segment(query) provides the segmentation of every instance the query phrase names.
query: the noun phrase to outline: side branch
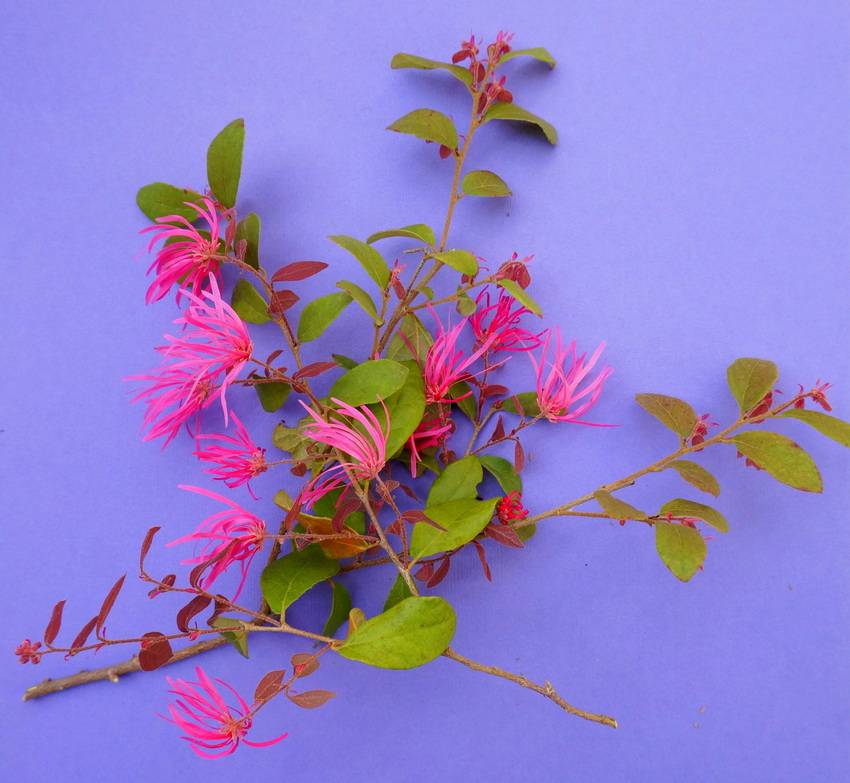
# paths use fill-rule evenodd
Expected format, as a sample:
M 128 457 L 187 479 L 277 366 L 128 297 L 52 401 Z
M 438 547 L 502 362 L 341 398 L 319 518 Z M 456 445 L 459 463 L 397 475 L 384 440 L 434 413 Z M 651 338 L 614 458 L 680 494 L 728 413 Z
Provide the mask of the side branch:
M 516 683 L 523 687 L 530 689 L 548 698 L 568 713 L 584 719 L 614 728 L 618 728 L 617 721 L 609 716 L 591 713 L 568 704 L 565 700 L 558 695 L 554 688 L 549 682 L 545 682 L 542 686 L 521 675 L 513 674 L 494 666 L 484 666 L 460 655 L 449 647 L 442 655 L 463 664 L 472 670 L 493 675 Z

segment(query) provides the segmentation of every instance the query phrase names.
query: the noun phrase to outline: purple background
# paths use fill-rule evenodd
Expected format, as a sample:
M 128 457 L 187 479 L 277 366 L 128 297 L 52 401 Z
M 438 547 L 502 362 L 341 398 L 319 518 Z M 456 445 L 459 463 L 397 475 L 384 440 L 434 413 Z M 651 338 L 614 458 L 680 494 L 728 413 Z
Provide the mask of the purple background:
M 723 371 L 740 354 L 777 360 L 784 392 L 829 379 L 839 416 L 850 412 L 847 252 L 850 226 L 849 15 L 844 2 L 535 2 L 352 2 L 186 2 L 27 4 L 4 14 L 2 108 L 4 267 L 2 362 L 3 625 L 4 780 L 142 781 L 221 773 L 247 779 L 421 780 L 766 781 L 839 780 L 846 774 L 848 718 L 848 453 L 795 421 L 783 429 L 816 457 L 827 487 L 821 497 L 795 492 L 735 460 L 730 448 L 702 456 L 724 486 L 717 503 L 733 529 L 710 543 L 705 572 L 682 585 L 660 564 L 648 529 L 587 520 L 552 519 L 524 551 L 489 548 L 494 584 L 484 582 L 474 555 L 462 561 L 439 589 L 458 609 L 457 651 L 553 683 L 570 703 L 619 718 L 618 732 L 570 717 L 537 695 L 442 660 L 411 672 L 384 672 L 331 656 L 310 683 L 341 694 L 313 713 L 276 701 L 259 716 L 251 738 L 291 737 L 269 750 L 242 749 L 217 765 L 198 759 L 155 712 L 164 710 L 165 674 L 138 675 L 22 705 L 19 694 L 32 682 L 125 658 L 122 648 L 65 663 L 56 655 L 35 668 L 15 665 L 9 651 L 25 637 L 39 638 L 54 601 L 67 597 L 66 634 L 92 616 L 117 575 L 132 575 L 109 626 L 114 635 L 170 625 L 173 604 L 147 601 L 134 575 L 137 546 L 149 525 L 162 525 L 171 541 L 217 509 L 175 484 L 211 486 L 182 437 L 164 452 L 138 438 L 142 409 L 130 405 L 122 378 L 157 365 L 152 349 L 177 313 L 171 300 L 144 308 L 145 270 L 134 191 L 151 180 L 203 188 L 205 144 L 231 119 L 246 117 L 247 145 L 239 208 L 261 213 L 265 266 L 315 258 L 335 265 L 310 290 L 326 294 L 340 276 L 362 281 L 362 273 L 325 235 L 367 233 L 418 221 L 441 225 L 450 169 L 433 148 L 382 129 L 405 112 L 427 105 L 464 117 L 463 90 L 446 74 L 388 69 L 396 50 L 446 60 L 471 30 L 490 39 L 501 25 L 515 31 L 518 46 L 546 46 L 560 62 L 555 70 L 519 59 L 505 68 L 518 103 L 552 121 L 562 136 L 556 149 L 535 136 L 490 125 L 477 138 L 472 165 L 500 173 L 516 193 L 506 200 L 466 200 L 459 208 L 451 241 L 498 263 L 514 252 L 534 254 L 535 294 L 551 323 L 589 349 L 605 339 L 614 373 L 594 416 L 621 428 L 543 427 L 527 441 L 526 503 L 542 511 L 668 454 L 674 438 L 632 401 L 638 390 L 676 394 L 723 422 L 734 414 Z M 259 677 L 305 647 L 290 640 L 257 638 L 248 663 L 226 648 L 204 657 L 204 668 L 250 694 Z M 623 495 L 649 509 L 678 494 L 702 500 L 674 475 L 659 475 Z M 379 610 L 389 575 L 375 572 L 354 597 L 369 614 Z M 273 417 L 253 415 L 249 395 L 234 405 L 261 440 Z M 286 472 L 256 483 L 266 510 L 276 487 L 296 486 Z M 328 332 L 344 354 L 360 350 L 350 329 Z M 157 548 L 153 561 L 164 573 L 179 553 Z M 517 360 L 510 376 L 527 389 L 530 370 Z M 322 622 L 316 601 L 300 614 L 308 625 Z M 181 663 L 167 672 L 189 680 L 193 663 Z

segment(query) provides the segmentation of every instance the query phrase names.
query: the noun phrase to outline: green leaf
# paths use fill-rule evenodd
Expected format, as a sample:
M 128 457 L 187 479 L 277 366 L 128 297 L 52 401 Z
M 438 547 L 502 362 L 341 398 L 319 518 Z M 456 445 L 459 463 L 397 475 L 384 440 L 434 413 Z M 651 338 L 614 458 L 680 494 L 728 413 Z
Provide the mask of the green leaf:
M 739 358 L 727 368 L 727 378 L 728 384 L 742 412 L 750 411 L 772 390 L 777 381 L 779 372 L 776 364 L 770 361 L 753 358 Z
M 464 381 L 458 381 L 451 385 L 449 391 L 449 398 L 455 401 L 455 405 L 474 423 L 477 415 L 477 404 L 474 397 L 471 393 L 470 385 Z
M 704 521 L 720 532 L 725 533 L 729 531 L 728 522 L 724 516 L 714 508 L 700 503 L 679 498 L 665 503 L 660 510 L 660 514 L 669 513 L 676 517 L 696 518 Z
M 618 519 L 627 519 L 646 520 L 648 515 L 628 503 L 613 496 L 610 492 L 603 490 L 599 490 L 593 493 L 594 497 L 606 513 L 613 518 Z
M 657 418 L 663 424 L 684 439 L 690 436 L 693 432 L 698 420 L 693 408 L 686 402 L 671 396 L 656 394 L 639 393 L 635 395 L 636 401 L 649 413 Z
M 227 209 L 235 206 L 241 174 L 245 133 L 244 119 L 237 119 L 226 126 L 215 138 L 210 145 L 207 154 L 207 172 L 209 185 L 217 200 Z
M 300 316 L 297 334 L 299 342 L 309 342 L 318 338 L 352 301 L 352 297 L 344 292 L 337 292 L 320 297 L 305 306 Z
M 376 325 L 380 325 L 384 322 L 379 318 L 376 306 L 370 295 L 364 290 L 351 281 L 337 281 L 337 287 L 349 294 L 373 320 Z
M 697 530 L 688 526 L 667 522 L 655 521 L 656 546 L 658 553 L 665 564 L 676 577 L 682 581 L 687 581 L 692 578 L 702 564 L 707 553 L 707 547 L 705 541 Z
M 515 528 L 515 530 L 520 540 L 524 543 L 536 534 L 537 530 L 537 525 L 535 523 L 530 524 Z
M 221 636 L 228 640 L 239 652 L 243 657 L 248 658 L 248 638 L 249 632 L 244 629 L 237 631 L 226 631 L 221 633 Z M 224 616 L 219 616 L 210 622 L 210 627 L 221 628 L 234 627 L 240 625 L 240 620 L 236 618 L 231 618 Z
M 493 475 L 506 495 L 515 491 L 522 492 L 522 479 L 515 471 L 513 465 L 508 460 L 501 457 L 490 455 L 482 455 L 479 459 L 484 467 Z
M 155 182 L 141 188 L 137 193 L 136 202 L 140 209 L 150 220 L 155 221 L 160 218 L 176 215 L 180 216 L 191 222 L 199 219 L 199 212 L 188 205 L 184 202 L 201 203 L 202 194 L 189 189 L 181 189 L 162 182 Z
M 388 286 L 390 278 L 390 269 L 381 254 L 375 249 L 366 243 L 346 235 L 332 235 L 327 237 L 353 255 L 371 278 L 383 291 Z
M 472 316 L 477 310 L 477 304 L 468 294 L 459 288 L 456 294 L 456 308 L 458 313 L 463 316 Z
M 381 239 L 395 237 L 413 238 L 425 242 L 430 248 L 436 245 L 436 239 L 433 230 L 428 226 L 424 224 L 415 224 L 398 229 L 394 229 L 378 232 L 368 237 L 366 241 L 370 244 Z
M 782 416 L 797 419 L 806 423 L 822 434 L 832 439 L 846 447 L 850 447 L 850 424 L 837 418 L 818 411 L 803 409 L 793 409 L 783 412 Z
M 513 103 L 508 103 L 496 102 L 487 111 L 485 115 L 485 122 L 494 119 L 521 121 L 537 125 L 543 132 L 549 142 L 553 145 L 557 144 L 557 133 L 555 129 L 551 124 L 539 117 Z
M 385 612 L 402 601 L 412 596 L 410 588 L 405 579 L 399 574 L 397 574 L 386 600 L 382 611 Z
M 512 413 L 518 414 L 523 414 L 528 417 L 534 417 L 540 415 L 540 409 L 538 404 L 536 392 L 522 392 L 506 399 L 502 401 L 501 410 Z M 522 408 L 522 411 L 517 410 L 513 397 L 517 398 Z
M 665 468 L 671 468 L 675 470 L 680 474 L 681 478 L 697 488 L 716 497 L 720 494 L 720 486 L 716 478 L 706 469 L 702 466 L 694 462 L 687 460 L 674 460 L 666 465 Z
M 478 273 L 478 262 L 475 256 L 470 252 L 463 250 L 452 250 L 436 254 L 432 257 L 449 266 L 462 274 L 471 277 Z
M 515 49 L 501 56 L 500 62 L 504 62 L 519 56 L 529 56 L 546 63 L 550 65 L 550 68 L 554 68 L 556 64 L 556 60 L 552 56 L 545 48 L 539 47 L 534 48 L 520 49 Z
M 387 350 L 387 358 L 397 361 L 417 360 L 424 365 L 428 351 L 434 341 L 432 336 L 416 315 L 409 313 L 403 317 L 396 334 L 390 340 Z
M 425 507 L 424 513 L 448 532 L 443 532 L 426 523 L 416 523 L 413 528 L 410 547 L 411 556 L 417 559 L 454 549 L 463 545 L 474 539 L 490 521 L 499 498 L 493 498 L 482 501 L 467 498 Z
M 386 453 L 391 456 L 399 452 L 421 422 L 425 411 L 424 383 L 420 368 L 415 362 L 409 361 L 404 365 L 408 370 L 408 374 L 399 390 L 385 399 L 386 410 L 390 421 L 390 430 L 387 442 Z M 374 404 L 369 407 L 375 414 L 379 421 L 383 421 L 384 413 L 381 404 Z
M 261 405 L 266 412 L 273 413 L 282 407 L 291 391 L 291 386 L 283 382 L 255 383 L 254 388 L 260 401 Z
M 821 477 L 814 461 L 800 446 L 788 438 L 777 433 L 762 431 L 746 431 L 733 436 L 732 441 L 740 452 L 779 481 L 802 491 L 821 492 L 823 488 Z
M 440 112 L 430 109 L 418 109 L 403 116 L 387 127 L 388 130 L 409 134 L 421 139 L 438 143 L 453 150 L 458 148 L 458 137 L 456 129 L 451 119 Z
M 483 479 L 482 461 L 476 455 L 470 455 L 449 464 L 431 486 L 428 494 L 427 505 L 430 506 L 466 498 L 475 499 L 478 494 L 477 486 Z
M 352 602 L 350 594 L 346 587 L 342 584 L 337 582 L 330 582 L 332 589 L 332 600 L 331 609 L 322 631 L 323 636 L 333 636 L 343 623 L 348 619 L 352 606 Z
M 378 616 L 362 622 L 338 649 L 341 656 L 381 668 L 394 669 L 408 669 L 423 665 L 441 655 L 449 645 L 454 635 L 456 624 L 456 615 L 450 604 L 443 599 L 435 596 L 419 597 L 412 596 L 401 601 Z
M 538 304 L 531 298 L 531 296 L 514 281 L 509 279 L 501 279 L 496 281 L 498 286 L 506 290 L 509 294 L 524 307 L 540 317 L 542 317 L 542 311 Z
M 454 64 L 441 62 L 413 55 L 402 53 L 398 53 L 392 58 L 391 65 L 392 69 L 414 68 L 426 70 L 440 69 L 445 70 L 450 73 L 467 86 L 471 86 L 472 82 L 472 75 L 467 69 Z
M 402 387 L 408 375 L 408 369 L 399 363 L 388 359 L 380 359 L 366 361 L 345 373 L 336 380 L 330 389 L 329 396 L 340 400 L 354 406 L 377 402 L 390 396 Z
M 340 566 L 338 561 L 327 558 L 318 544 L 311 544 L 303 549 L 292 552 L 273 562 L 264 569 L 259 580 L 263 595 L 274 613 L 283 614 L 285 610 L 310 588 L 338 573 Z
M 259 217 L 251 211 L 243 220 L 238 223 L 235 238 L 235 244 L 244 239 L 247 244 L 244 259 L 246 263 L 255 269 L 259 269 L 259 252 L 260 232 L 261 226 Z
M 294 453 L 300 446 L 303 443 L 304 439 L 299 428 L 296 427 L 292 428 L 287 427 L 282 424 L 277 424 L 273 432 L 273 442 L 276 447 L 287 452 Z
M 267 312 L 268 304 L 263 297 L 248 280 L 243 278 L 238 280 L 232 294 L 231 305 L 238 316 L 244 321 L 255 324 L 264 324 L 272 319 Z
M 333 353 L 332 356 L 333 360 L 337 362 L 342 368 L 348 370 L 352 369 L 357 366 L 358 366 L 359 362 L 344 355 Z
M 463 192 L 470 195 L 492 197 L 497 197 L 513 195 L 506 183 L 497 175 L 490 171 L 480 170 L 470 172 L 462 179 L 461 188 Z

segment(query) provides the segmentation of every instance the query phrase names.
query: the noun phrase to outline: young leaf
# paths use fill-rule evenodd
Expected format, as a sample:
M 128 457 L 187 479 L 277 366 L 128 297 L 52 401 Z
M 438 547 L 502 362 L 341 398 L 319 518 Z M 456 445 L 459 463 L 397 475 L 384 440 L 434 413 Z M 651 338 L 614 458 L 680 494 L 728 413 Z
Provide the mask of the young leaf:
M 683 438 L 689 437 L 693 432 L 698 420 L 693 408 L 686 402 L 671 396 L 656 394 L 639 393 L 635 395 L 636 401 L 649 413 L 657 418 L 663 424 Z
M 669 513 L 676 517 L 695 518 L 706 522 L 720 532 L 725 533 L 729 531 L 728 522 L 725 517 L 712 507 L 697 502 L 678 498 L 665 503 L 660 510 L 660 514 Z
M 307 709 L 317 708 L 324 705 L 332 698 L 338 694 L 325 690 L 312 690 L 300 693 L 287 693 L 288 699 L 298 706 Z
M 483 455 L 478 458 L 482 464 L 495 478 L 506 495 L 514 491 L 522 492 L 522 479 L 515 471 L 513 465 L 506 459 L 492 455 Z
M 341 376 L 334 382 L 328 395 L 354 406 L 372 403 L 385 399 L 400 389 L 404 384 L 409 372 L 408 368 L 397 362 L 387 359 L 377 359 L 364 362 Z
M 295 653 L 291 658 L 291 663 L 293 670 L 293 674 L 298 678 L 302 679 L 309 676 L 320 668 L 321 664 L 317 657 L 308 653 Z
M 753 358 L 740 358 L 733 362 L 727 369 L 727 379 L 729 387 L 742 412 L 750 411 L 772 390 L 777 381 L 779 372 L 776 364 L 770 361 Z
M 546 49 L 541 47 L 521 49 L 515 49 L 501 56 L 500 61 L 502 63 L 519 56 L 529 56 L 546 63 L 552 68 L 556 66 L 556 61 Z
M 517 531 L 507 525 L 504 525 L 498 522 L 489 522 L 485 528 L 487 535 L 495 541 L 503 546 L 515 548 L 524 548 L 524 545 Z
M 677 578 L 685 582 L 691 579 L 702 564 L 707 553 L 707 546 L 700 533 L 694 528 L 680 524 L 658 521 L 655 522 L 656 546 L 659 555 L 664 563 Z
M 343 584 L 336 582 L 330 582 L 332 589 L 332 602 L 330 612 L 322 631 L 323 636 L 333 636 L 342 624 L 347 620 L 352 607 L 351 597 L 348 590 Z
M 801 420 L 819 432 L 846 447 L 850 447 L 850 424 L 837 418 L 818 411 L 803 409 L 790 409 L 782 414 L 782 416 Z
M 682 479 L 699 489 L 716 497 L 720 494 L 720 486 L 717 480 L 709 471 L 699 464 L 692 461 L 680 459 L 668 463 L 664 468 L 671 468 L 677 471 Z
M 483 479 L 482 459 L 475 455 L 470 455 L 454 462 L 447 466 L 440 476 L 435 480 L 430 489 L 426 505 L 430 506 L 467 498 L 474 499 L 478 494 L 477 486 Z
M 401 574 L 397 574 L 383 607 L 382 611 L 385 612 L 405 599 L 411 597 L 412 593 L 408 584 Z
M 386 262 L 380 253 L 368 244 L 354 238 L 344 235 L 332 235 L 327 237 L 354 256 L 374 282 L 383 290 L 387 287 L 390 277 L 390 270 Z
M 254 702 L 262 702 L 267 701 L 277 695 L 282 689 L 282 682 L 287 670 L 278 670 L 267 673 L 260 681 L 256 687 L 254 695 Z
M 518 302 L 524 307 L 540 317 L 542 317 L 542 311 L 538 304 L 533 300 L 531 296 L 514 281 L 508 278 L 497 280 L 497 285 L 505 289 Z
M 548 122 L 513 103 L 507 103 L 497 102 L 490 106 L 485 115 L 485 122 L 495 119 L 519 121 L 530 123 L 535 125 L 541 129 L 549 142 L 553 145 L 557 144 L 558 139 L 556 129 Z
M 232 294 L 231 305 L 238 316 L 244 321 L 255 324 L 264 324 L 271 320 L 268 314 L 269 305 L 262 296 L 249 281 L 243 278 L 237 281 Z
M 212 600 L 209 596 L 203 595 L 196 595 L 185 605 L 179 610 L 176 619 L 176 624 L 179 630 L 184 633 L 189 632 L 189 627 L 188 623 L 198 614 L 208 607 Z
M 242 220 L 238 223 L 235 238 L 236 243 L 243 240 L 247 243 L 245 255 L 243 260 L 248 264 L 255 269 L 259 269 L 259 248 L 261 224 L 260 219 L 257 214 L 251 212 Z
M 470 252 L 463 250 L 452 250 L 436 254 L 432 257 L 447 265 L 464 275 L 472 277 L 478 273 L 478 262 L 475 256 Z
M 325 263 L 314 261 L 303 261 L 290 263 L 279 269 L 272 276 L 271 283 L 297 281 L 305 279 L 319 273 L 329 265 Z
M 384 322 L 378 317 L 377 307 L 369 294 L 363 289 L 352 282 L 345 280 L 337 282 L 336 286 L 350 295 L 373 320 L 376 325 L 380 326 Z
M 780 482 L 802 491 L 821 492 L 823 488 L 822 480 L 816 465 L 810 456 L 797 444 L 788 438 L 777 433 L 762 431 L 746 431 L 733 436 L 732 440 L 738 451 Z
M 342 656 L 381 668 L 396 669 L 408 669 L 423 665 L 441 655 L 449 645 L 454 635 L 456 624 L 456 614 L 448 602 L 438 597 L 411 597 L 403 600 L 385 612 L 362 623 L 346 640 L 338 650 Z
M 391 65 L 392 69 L 414 68 L 426 70 L 440 69 L 445 70 L 450 73 L 467 86 L 471 86 L 472 82 L 472 76 L 469 70 L 458 65 L 436 61 L 418 56 L 402 53 L 398 53 L 392 58 Z
M 297 380 L 304 378 L 316 377 L 337 367 L 337 363 L 333 361 L 317 361 L 304 366 L 293 374 L 292 379 Z
M 45 630 L 43 638 L 46 645 L 49 646 L 53 643 L 61 627 L 62 617 L 64 606 L 67 601 L 63 600 L 55 604 L 51 617 Z
M 498 497 L 482 501 L 466 498 L 425 507 L 425 512 L 427 516 L 448 532 L 441 532 L 432 526 L 421 523 L 414 525 L 410 546 L 410 552 L 414 560 L 454 549 L 467 543 L 476 537 L 486 526 L 492 517 Z
M 173 652 L 169 641 L 162 633 L 156 632 L 148 632 L 142 636 L 148 641 L 140 650 L 138 656 L 138 661 L 140 669 L 144 671 L 152 671 L 169 662 L 173 656 Z
M 199 212 L 186 204 L 186 202 L 201 203 L 202 195 L 193 190 L 177 188 L 164 182 L 155 182 L 141 188 L 136 195 L 136 202 L 140 209 L 150 220 L 155 221 L 160 218 L 176 215 L 180 216 L 191 222 L 199 218 Z
M 340 568 L 339 562 L 327 558 L 318 545 L 314 544 L 306 547 L 302 550 L 292 552 L 275 561 L 265 568 L 261 575 L 260 581 L 262 592 L 272 611 L 279 614 L 313 586 L 336 574 Z
M 297 333 L 299 342 L 309 342 L 318 338 L 352 301 L 352 297 L 344 292 L 337 292 L 320 297 L 307 304 L 302 311 L 299 321 Z
M 226 126 L 215 138 L 210 145 L 207 154 L 207 172 L 209 185 L 216 198 L 225 208 L 229 209 L 235 206 L 241 174 L 245 134 L 244 119 L 237 119 Z
M 430 247 L 435 246 L 436 240 L 433 229 L 424 224 L 414 224 L 397 229 L 386 230 L 373 234 L 367 238 L 367 244 L 371 244 L 381 239 L 395 237 L 401 237 L 417 239 L 425 243 Z
M 100 633 L 120 591 L 126 578 L 126 574 L 119 579 L 111 589 L 103 603 L 97 618 L 96 629 L 96 633 Z
M 611 493 L 604 490 L 599 490 L 593 493 L 594 497 L 606 513 L 613 518 L 618 519 L 631 519 L 642 520 L 647 519 L 647 514 L 643 512 L 631 505 L 613 496 Z
M 411 135 L 424 140 L 438 143 L 453 150 L 458 148 L 458 138 L 456 129 L 451 119 L 440 112 L 430 109 L 418 109 L 403 116 L 386 128 L 390 130 Z
M 465 193 L 470 195 L 490 197 L 497 197 L 513 195 L 506 183 L 497 175 L 491 171 L 481 170 L 469 172 L 463 179 L 461 185 L 461 190 Z

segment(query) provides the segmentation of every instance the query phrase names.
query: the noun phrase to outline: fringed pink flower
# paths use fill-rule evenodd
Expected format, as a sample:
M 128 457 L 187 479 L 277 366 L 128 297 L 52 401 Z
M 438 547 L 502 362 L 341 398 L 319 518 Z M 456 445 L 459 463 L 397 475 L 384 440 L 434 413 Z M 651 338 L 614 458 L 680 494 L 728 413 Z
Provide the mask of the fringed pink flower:
M 253 742 L 246 740 L 245 736 L 252 727 L 252 714 L 257 704 L 249 705 L 234 688 L 221 680 L 211 680 L 199 666 L 195 668 L 198 683 L 166 678 L 171 689 L 169 693 L 176 697 L 169 705 L 170 718 L 160 716 L 179 727 L 197 755 L 207 759 L 221 758 L 234 752 L 241 742 L 252 747 L 266 747 L 281 741 L 289 734 L 264 742 Z M 216 683 L 229 691 L 228 697 L 235 701 L 229 705 Z M 209 750 L 222 751 L 217 753 L 208 753 Z
M 519 326 L 522 316 L 532 312 L 519 303 L 505 289 L 500 289 L 496 303 L 491 304 L 490 292 L 485 288 L 476 299 L 479 308 L 469 319 L 477 344 L 484 344 L 490 337 L 494 338 L 489 346 L 491 351 L 528 351 L 539 347 L 543 342 L 542 338 Z
M 579 420 L 598 400 L 605 380 L 613 370 L 606 364 L 594 378 L 589 377 L 605 346 L 603 342 L 589 359 L 586 354 L 576 355 L 575 340 L 563 349 L 560 332 L 557 327 L 550 330 L 544 341 L 539 364 L 533 355 L 529 354 L 537 375 L 537 402 L 543 416 L 550 421 L 567 421 L 595 426 L 605 426 Z
M 226 233 L 226 227 L 233 214 L 233 209 L 219 215 L 217 203 L 205 196 L 202 206 L 189 202 L 185 204 L 198 212 L 198 216 L 209 225 L 209 237 L 197 230 L 186 218 L 176 215 L 158 218 L 156 223 L 180 225 L 158 225 L 145 228 L 140 233 L 156 232 L 147 247 L 149 254 L 158 241 L 167 242 L 156 254 L 147 274 L 155 270 L 156 276 L 146 294 L 146 304 L 163 299 L 175 283 L 179 286 L 177 296 L 178 303 L 186 290 L 197 295 L 201 293 L 211 275 L 215 276 L 220 285 L 219 269 L 221 262 L 227 258 L 222 251 L 221 237 Z
M 251 357 L 253 346 L 246 325 L 221 297 L 217 281 L 211 274 L 209 281 L 211 290 L 203 292 L 200 297 L 188 292 L 183 293 L 192 302 L 182 317 L 173 322 L 184 327 L 179 336 L 166 335 L 169 345 L 156 347 L 166 363 L 161 368 L 125 379 L 146 382 L 149 386 L 134 397 L 133 402 L 144 401 L 147 406 L 143 427 L 148 429 L 143 441 L 166 435 L 166 446 L 184 424 L 219 397 L 227 424 L 226 390 Z
M 469 319 L 464 317 L 457 325 L 447 331 L 438 320 L 436 339 L 428 351 L 423 373 L 426 399 L 427 403 L 449 402 L 456 401 L 448 396 L 450 387 L 457 382 L 474 376 L 467 370 L 481 355 L 491 347 L 497 335 L 491 335 L 467 358 L 463 351 L 457 347 L 457 343 Z
M 249 567 L 254 556 L 262 549 L 268 531 L 263 521 L 234 502 L 216 493 L 202 488 L 181 485 L 178 487 L 205 496 L 225 504 L 228 508 L 217 513 L 207 519 L 191 534 L 170 542 L 167 547 L 190 542 L 202 548 L 197 556 L 181 561 L 185 565 L 195 565 L 206 562 L 224 553 L 222 557 L 210 566 L 198 582 L 202 590 L 208 590 L 218 577 L 235 564 L 239 566 L 241 579 L 232 600 L 236 600 L 244 587 Z
M 405 446 L 410 452 L 411 457 L 410 466 L 411 475 L 414 479 L 417 474 L 417 465 L 421 460 L 420 451 L 439 445 L 443 437 L 452 430 L 453 426 L 451 422 L 443 424 L 440 416 L 420 423 L 415 431 L 406 441 Z
M 348 483 L 349 477 L 357 482 L 375 479 L 387 461 L 386 446 L 390 428 L 388 415 L 384 429 L 374 414 L 367 406 L 354 407 L 336 398 L 330 398 L 335 406 L 330 421 L 326 421 L 301 401 L 313 421 L 303 427 L 304 434 L 316 441 L 339 450 L 352 459 L 337 464 L 319 474 L 305 486 L 299 496 L 302 503 L 309 509 L 323 495 Z
M 257 499 L 248 482 L 268 469 L 265 457 L 266 450 L 255 445 L 244 427 L 235 414 L 231 414 L 232 425 L 235 435 L 215 434 L 197 434 L 198 449 L 192 453 L 200 459 L 213 463 L 218 466 L 204 470 L 223 482 L 230 488 L 245 485 L 253 499 Z M 214 441 L 214 443 L 202 448 L 201 441 Z

